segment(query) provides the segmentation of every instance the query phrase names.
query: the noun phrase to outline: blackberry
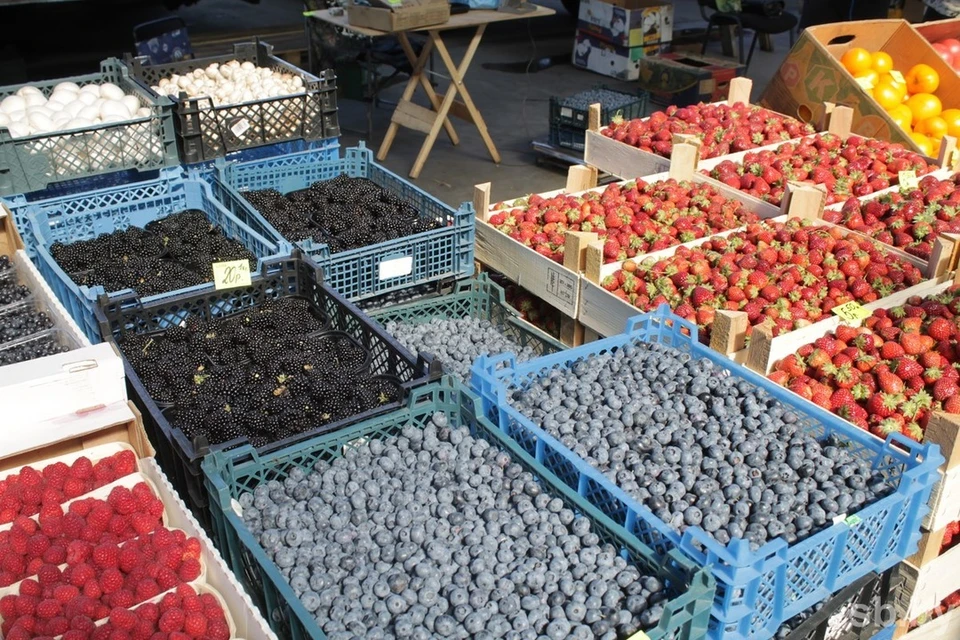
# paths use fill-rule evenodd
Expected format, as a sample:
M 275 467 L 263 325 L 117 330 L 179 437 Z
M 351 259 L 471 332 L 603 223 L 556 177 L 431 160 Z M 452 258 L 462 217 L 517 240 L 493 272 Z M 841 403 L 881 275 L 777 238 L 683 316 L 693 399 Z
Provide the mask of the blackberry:
M 56 242 L 49 247 L 52 257 L 76 283 L 87 286 L 102 285 L 108 292 L 132 289 L 142 296 L 150 296 L 209 282 L 212 278 L 211 264 L 218 261 L 247 259 L 254 270 L 258 259 L 241 244 L 226 237 L 221 228 L 210 223 L 203 211 L 188 210 L 149 223 L 143 228 L 133 226 L 91 239 L 67 244 Z

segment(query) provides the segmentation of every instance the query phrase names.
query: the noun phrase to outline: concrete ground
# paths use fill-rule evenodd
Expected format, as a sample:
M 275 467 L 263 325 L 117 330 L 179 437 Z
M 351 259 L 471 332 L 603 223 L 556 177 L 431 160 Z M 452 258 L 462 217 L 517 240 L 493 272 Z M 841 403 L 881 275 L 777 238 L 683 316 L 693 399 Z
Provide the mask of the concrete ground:
M 453 120 L 461 141 L 455 148 L 442 132 L 416 184 L 452 205 L 471 198 L 474 184 L 490 181 L 496 200 L 557 188 L 564 183 L 565 170 L 552 166 L 539 167 L 530 142 L 548 138 L 550 97 L 568 95 L 601 84 L 627 91 L 636 90 L 631 84 L 575 68 L 567 62 L 536 72 L 535 60 L 556 56 L 570 58 L 575 23 L 557 0 L 538 0 L 557 11 L 555 16 L 490 25 L 464 81 L 483 116 L 503 160 L 498 166 L 492 162 L 475 128 L 468 122 Z M 5 74 L 22 73 L 31 79 L 61 76 L 93 70 L 96 61 L 111 55 L 121 55 L 132 48 L 131 28 L 136 23 L 169 14 L 160 4 L 144 2 L 91 12 L 86 1 L 0 10 L 0 23 L 13 24 L 8 41 L 18 46 L 27 65 L 22 69 L 0 65 L 0 85 Z M 236 0 L 203 0 L 197 4 L 177 10 L 187 21 L 191 34 L 197 34 L 301 24 L 302 3 L 295 0 L 265 0 L 257 6 Z M 754 80 L 753 99 L 757 99 L 790 48 L 786 33 L 774 38 L 774 52 L 756 51 L 747 75 Z M 342 99 L 339 112 L 343 146 L 356 145 L 366 134 L 369 103 Z M 384 164 L 400 175 L 407 176 L 425 136 L 416 131 L 401 129 Z M 695 0 L 674 0 L 675 31 L 705 26 Z M 373 110 L 373 135 L 367 146 L 377 149 L 389 123 L 392 106 L 382 105 Z M 471 34 L 467 32 L 445 32 L 444 39 L 456 61 L 460 59 Z M 41 22 L 58 38 L 37 40 L 29 26 Z M 402 84 L 384 91 L 382 98 L 396 101 L 403 89 Z M 502 71 L 504 63 L 523 68 L 530 62 L 530 72 Z M 708 47 L 708 55 L 721 56 L 721 44 L 717 40 Z M 788 0 L 787 9 L 798 13 L 797 0 Z M 418 89 L 416 100 L 426 106 L 425 95 Z M 81 27 L 85 23 L 96 23 L 93 32 Z M 435 56 L 435 70 L 443 68 Z

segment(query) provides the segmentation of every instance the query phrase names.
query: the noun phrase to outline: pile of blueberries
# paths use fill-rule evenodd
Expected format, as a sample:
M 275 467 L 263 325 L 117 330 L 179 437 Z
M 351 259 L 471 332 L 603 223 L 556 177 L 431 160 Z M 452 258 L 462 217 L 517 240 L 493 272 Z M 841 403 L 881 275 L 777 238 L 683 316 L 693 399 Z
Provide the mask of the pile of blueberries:
M 707 359 L 697 359 L 670 346 L 635 342 L 616 350 L 578 360 L 568 367 L 556 367 L 509 389 L 509 403 L 678 532 L 697 525 L 723 545 L 738 538 L 747 540 L 753 550 L 778 537 L 793 543 L 834 524 L 834 519 L 852 514 L 892 490 L 889 480 L 834 436 L 817 439 L 803 428 L 800 416 L 759 387 L 736 377 Z
M 409 423 L 396 436 L 353 443 L 339 459 L 317 461 L 311 468 L 291 467 L 283 480 L 271 480 L 239 496 L 244 522 L 289 582 L 298 598 L 330 640 L 405 638 L 484 638 L 616 640 L 657 625 L 671 594 L 668 585 L 628 563 L 589 520 L 572 511 L 563 500 L 550 495 L 536 479 L 504 451 L 450 423 L 447 414 L 435 413 L 423 428 Z
M 66 350 L 55 334 L 46 331 L 54 327 L 53 319 L 43 310 L 27 298 L 32 294 L 28 286 L 19 283 L 14 266 L 8 256 L 0 254 L 0 366 L 16 363 L 62 352 Z

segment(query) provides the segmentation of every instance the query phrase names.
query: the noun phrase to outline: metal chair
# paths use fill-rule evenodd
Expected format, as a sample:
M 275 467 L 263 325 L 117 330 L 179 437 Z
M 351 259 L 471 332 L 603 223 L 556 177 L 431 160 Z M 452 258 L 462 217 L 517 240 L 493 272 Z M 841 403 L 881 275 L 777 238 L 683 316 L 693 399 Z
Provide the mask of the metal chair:
M 776 35 L 785 32 L 789 33 L 791 48 L 795 37 L 794 30 L 800 20 L 794 14 L 784 11 L 777 15 L 766 15 L 763 9 L 765 2 L 744 3 L 740 12 L 730 12 L 720 11 L 715 0 L 698 0 L 701 15 L 708 23 L 703 42 L 701 54 L 706 53 L 712 29 L 732 26 L 737 28 L 739 43 L 738 51 L 740 63 L 748 68 L 760 34 Z M 745 62 L 744 61 L 744 29 L 751 29 L 755 33 Z

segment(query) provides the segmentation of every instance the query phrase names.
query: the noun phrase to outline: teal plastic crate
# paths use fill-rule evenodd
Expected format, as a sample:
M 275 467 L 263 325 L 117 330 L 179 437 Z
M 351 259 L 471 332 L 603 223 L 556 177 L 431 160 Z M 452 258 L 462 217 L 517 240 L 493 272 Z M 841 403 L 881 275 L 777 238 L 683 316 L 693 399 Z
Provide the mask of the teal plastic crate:
M 559 497 L 581 517 L 590 517 L 602 542 L 610 542 L 620 549 L 624 557 L 642 571 L 661 577 L 672 594 L 658 627 L 645 631 L 650 640 L 695 640 L 704 637 L 715 585 L 708 571 L 694 568 L 690 561 L 675 553 L 660 557 L 559 481 L 541 465 L 480 415 L 478 398 L 450 377 L 412 391 L 406 408 L 266 456 L 259 456 L 250 447 L 208 456 L 203 462 L 205 481 L 210 494 L 215 543 L 280 638 L 301 640 L 326 638 L 279 571 L 244 524 L 234 507 L 240 495 L 269 480 L 283 480 L 294 466 L 309 469 L 316 461 L 338 458 L 356 441 L 399 435 L 406 424 L 422 428 L 436 411 L 446 413 L 452 425 L 470 427 L 471 432 L 510 454 L 513 460 L 538 477 L 542 487 L 552 495 Z
M 883 573 L 915 552 L 920 536 L 920 523 L 929 511 L 927 504 L 944 458 L 936 445 L 916 443 L 897 433 L 882 441 L 699 343 L 696 326 L 672 314 L 665 304 L 656 311 L 629 319 L 624 333 L 524 363 L 516 363 L 512 355 L 479 358 L 474 366 L 471 384 L 483 400 L 485 415 L 539 462 L 641 540 L 662 554 L 679 549 L 700 567 L 709 567 L 717 580 L 717 595 L 711 615 L 710 640 L 764 640 L 772 637 L 783 623 L 870 572 Z M 669 345 L 696 358 L 706 358 L 730 374 L 763 389 L 797 414 L 806 432 L 817 438 L 835 434 L 857 455 L 869 461 L 883 477 L 889 493 L 857 512 L 855 521 L 840 522 L 791 545 L 781 538 L 773 540 L 754 552 L 745 539 L 734 539 L 724 546 L 700 527 L 688 527 L 682 534 L 655 516 L 652 511 L 508 403 L 510 388 L 538 379 L 554 368 L 567 368 L 578 360 L 614 350 L 636 341 Z
M 248 191 L 272 188 L 284 193 L 304 189 L 318 181 L 329 180 L 341 175 L 367 178 L 416 208 L 422 216 L 440 221 L 440 228 L 368 246 L 332 254 L 327 245 L 308 240 L 293 243 L 323 268 L 325 281 L 353 302 L 421 284 L 471 276 L 474 268 L 475 214 L 471 203 L 464 203 L 456 210 L 374 162 L 372 152 L 361 142 L 358 147 L 347 149 L 343 158 L 332 161 L 314 151 L 307 151 L 273 158 L 236 163 L 218 161 L 214 187 L 215 195 L 239 218 L 261 234 L 278 242 L 286 240 L 241 194 Z
M 49 97 L 56 85 L 62 82 L 73 82 L 81 86 L 93 83 L 113 82 L 128 94 L 138 96 L 142 106 L 151 109 L 150 116 L 114 123 L 93 125 L 80 129 L 31 135 L 14 139 L 6 127 L 0 127 L 0 195 L 11 195 L 42 190 L 55 183 L 126 170 L 147 171 L 178 165 L 178 161 L 173 115 L 173 103 L 165 97 L 154 96 L 133 79 L 120 60 L 111 58 L 101 62 L 100 72 L 96 73 L 18 85 L 0 87 L 0 101 L 24 86 L 34 86 Z
M 30 227 L 24 235 L 30 238 L 36 265 L 57 296 L 93 343 L 101 342 L 100 328 L 94 312 L 102 295 L 112 298 L 126 298 L 135 293 L 129 289 L 107 293 L 102 286 L 78 286 L 51 256 L 49 249 L 54 242 L 69 243 L 92 239 L 102 234 L 125 229 L 131 226 L 143 227 L 148 223 L 188 209 L 202 210 L 210 222 L 220 226 L 226 236 L 241 243 L 258 258 L 258 272 L 263 273 L 272 259 L 290 256 L 292 247 L 287 243 L 270 241 L 236 218 L 213 197 L 209 185 L 198 179 L 182 178 L 177 170 L 167 170 L 159 179 L 143 183 L 136 183 L 105 193 L 79 194 L 56 200 L 28 204 L 22 209 Z M 212 282 L 139 299 L 139 303 L 158 301 L 180 293 L 194 293 L 214 289 Z M 91 204 L 105 205 L 90 209 Z M 115 198 L 120 201 L 108 205 Z
M 522 348 L 530 347 L 536 355 L 547 355 L 567 348 L 560 342 L 521 318 L 519 313 L 505 301 L 504 290 L 489 279 L 488 274 L 481 274 L 476 277 L 458 282 L 451 293 L 369 312 L 370 317 L 384 326 L 391 321 L 418 324 L 429 322 L 433 318 L 459 319 L 468 317 L 489 321 L 498 327 L 502 333 Z

